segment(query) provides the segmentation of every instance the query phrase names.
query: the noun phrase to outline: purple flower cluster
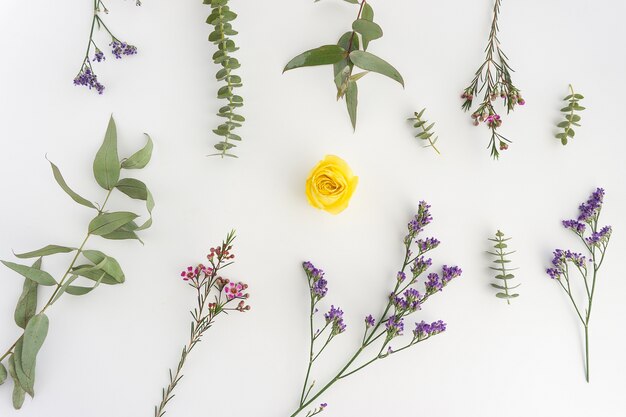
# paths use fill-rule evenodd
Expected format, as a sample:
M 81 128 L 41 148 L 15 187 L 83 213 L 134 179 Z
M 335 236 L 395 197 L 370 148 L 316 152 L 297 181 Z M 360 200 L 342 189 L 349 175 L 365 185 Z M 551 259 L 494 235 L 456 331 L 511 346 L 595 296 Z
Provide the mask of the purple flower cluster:
M 409 234 L 414 236 L 423 230 L 425 226 L 429 224 L 433 220 L 429 210 L 431 206 L 424 201 L 420 201 L 418 207 L 418 213 L 414 217 L 408 224 Z
M 591 222 L 594 217 L 599 213 L 602 207 L 603 200 L 605 192 L 603 188 L 598 188 L 592 194 L 586 202 L 581 204 L 579 208 L 580 213 L 577 220 L 588 223 Z
M 366 328 L 367 327 L 372 327 L 374 326 L 376 321 L 372 315 L 371 314 L 365 317 Z
M 90 90 L 93 88 L 101 95 L 106 87 L 98 81 L 97 76 L 88 65 L 84 65 L 79 74 L 75 78 L 73 82 L 77 86 L 87 86 Z
M 112 49 L 112 53 L 116 59 L 121 59 L 123 54 L 124 55 L 128 56 L 137 54 L 137 48 L 133 45 L 125 43 L 127 42 L 122 42 L 118 40 L 113 40 L 110 44 Z
M 597 245 L 606 243 L 610 237 L 612 230 L 612 226 L 604 226 L 601 230 L 597 232 L 593 232 L 591 236 L 584 239 L 590 245 Z
M 324 277 L 324 271 L 315 267 L 311 262 L 308 261 L 303 263 L 303 268 L 305 272 L 309 278 L 310 285 L 310 289 L 312 293 L 318 300 L 322 298 L 327 294 L 328 290 L 327 285 L 327 281 Z
M 580 235 L 581 235 L 585 232 L 586 228 L 586 224 L 574 219 L 570 219 L 572 220 L 566 220 L 562 221 L 562 225 L 566 228 Z
M 392 302 L 398 313 L 402 313 L 402 314 L 414 312 L 420 309 L 420 305 L 422 301 L 421 295 L 417 289 L 409 288 L 403 292 L 403 296 L 394 296 Z
M 96 50 L 93 60 L 97 62 L 101 62 L 105 60 L 106 59 L 103 52 L 100 49 L 96 48 Z
M 443 284 L 440 279 L 439 275 L 436 273 L 430 273 L 427 278 L 427 280 L 425 284 L 426 289 L 426 293 L 429 295 L 442 290 L 443 286 Z
M 397 278 L 398 282 L 402 282 L 405 281 L 406 277 L 406 275 L 403 271 L 399 271 L 397 274 Z
M 419 340 L 423 340 L 424 338 L 444 332 L 446 329 L 446 325 L 443 321 L 439 320 L 429 324 L 423 321 L 417 323 L 414 332 L 414 338 Z
M 440 242 L 438 239 L 431 237 L 429 238 L 423 239 L 419 239 L 416 243 L 421 253 L 422 252 L 423 253 L 430 250 L 435 249 L 438 245 L 439 247 Z
M 422 256 L 418 257 L 417 257 L 411 266 L 410 269 L 412 273 L 414 278 L 418 277 L 420 275 L 425 271 L 431 266 L 432 266 L 432 259 L 428 258 L 426 259 Z
M 389 340 L 397 336 L 402 335 L 404 328 L 404 321 L 402 317 L 396 315 L 392 315 L 386 322 L 387 338 Z
M 462 270 L 457 266 L 453 266 L 449 267 L 447 265 L 443 265 L 442 270 L 442 282 L 444 286 L 453 279 L 461 275 L 462 274 Z
M 332 328 L 331 331 L 332 335 L 336 335 L 341 333 L 345 331 L 346 327 L 343 320 L 343 316 L 344 312 L 339 308 L 335 308 L 334 305 L 331 305 L 331 309 L 326 313 L 324 315 L 327 324 L 331 324 Z
M 571 262 L 575 265 L 579 267 L 585 267 L 586 257 L 579 253 L 574 253 L 569 250 L 565 251 L 560 249 L 556 249 L 553 253 L 553 258 L 552 263 L 553 267 L 546 270 L 547 274 L 553 279 L 559 279 L 564 273 L 566 269 L 566 263 Z

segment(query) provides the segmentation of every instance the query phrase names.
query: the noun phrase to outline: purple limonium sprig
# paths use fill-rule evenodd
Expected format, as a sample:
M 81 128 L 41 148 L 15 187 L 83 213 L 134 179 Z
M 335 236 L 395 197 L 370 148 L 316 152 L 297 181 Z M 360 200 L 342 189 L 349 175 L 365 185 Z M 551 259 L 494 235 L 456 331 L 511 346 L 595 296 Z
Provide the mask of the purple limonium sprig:
M 111 31 L 107 26 L 101 17 L 101 13 L 108 14 L 108 10 L 102 0 L 93 0 L 93 12 L 88 44 L 82 64 L 78 73 L 74 79 L 74 85 L 83 86 L 87 86 L 90 90 L 93 89 L 101 95 L 104 91 L 105 87 L 98 81 L 91 62 L 101 62 L 106 60 L 104 52 L 98 47 L 94 38 L 96 28 L 103 28 L 111 38 L 110 45 L 112 49 L 112 54 L 118 59 L 125 55 L 135 55 L 137 52 L 137 48 L 130 44 L 120 41 Z M 135 5 L 140 6 L 141 2 L 137 0 Z M 89 57 L 93 51 L 93 56 L 90 61 Z
M 361 343 L 335 376 L 322 385 L 317 385 L 312 378 L 315 363 L 336 336 L 346 331 L 343 310 L 333 304 L 323 316 L 323 325 L 318 331 L 315 322 L 319 304 L 327 293 L 327 284 L 322 270 L 317 268 L 310 262 L 303 262 L 303 268 L 308 281 L 310 301 L 309 321 L 310 337 L 309 360 L 298 406 L 290 416 L 295 417 L 308 408 L 307 417 L 323 412 L 326 404 L 315 407 L 316 403 L 326 390 L 338 382 L 373 363 L 402 351 L 446 330 L 446 324 L 440 320 L 430 323 L 422 321 L 415 323 L 415 329 L 405 333 L 405 327 L 411 315 L 421 310 L 425 302 L 433 295 L 442 291 L 452 281 L 463 273 L 459 267 L 443 265 L 440 273 L 430 272 L 425 280 L 421 279 L 433 264 L 432 259 L 424 257 L 425 253 L 434 249 L 441 243 L 434 237 L 418 239 L 418 236 L 432 220 L 429 204 L 422 201 L 418 207 L 417 213 L 407 225 L 408 234 L 404 237 L 405 253 L 402 265 L 392 281 L 394 287 L 387 297 L 387 304 L 380 316 L 366 315 L 364 319 L 364 330 Z M 323 292 L 317 290 L 323 279 Z M 400 346 L 391 346 L 392 341 Z M 419 290 L 417 286 L 423 286 L 424 290 Z
M 594 294 L 599 270 L 603 262 L 612 232 L 612 226 L 599 226 L 599 219 L 605 193 L 602 188 L 598 188 L 591 195 L 588 200 L 579 206 L 579 217 L 575 220 L 566 220 L 561 223 L 565 228 L 572 231 L 580 238 L 587 253 L 586 255 L 568 250 L 556 249 L 553 253 L 552 265 L 546 271 L 549 277 L 558 282 L 568 296 L 584 329 L 585 341 L 585 378 L 589 383 L 589 326 Z M 582 300 L 576 297 L 577 292 L 572 290 L 574 275 L 580 276 L 584 288 Z

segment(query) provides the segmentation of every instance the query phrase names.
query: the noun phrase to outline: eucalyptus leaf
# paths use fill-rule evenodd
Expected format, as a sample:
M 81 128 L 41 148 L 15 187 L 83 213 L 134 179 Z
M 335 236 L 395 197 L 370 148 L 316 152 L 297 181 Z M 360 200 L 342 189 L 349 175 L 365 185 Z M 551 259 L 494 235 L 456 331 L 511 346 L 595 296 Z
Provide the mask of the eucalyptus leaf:
M 352 27 L 355 32 L 359 33 L 362 37 L 363 45 L 363 49 L 366 50 L 370 41 L 378 39 L 383 36 L 383 32 L 381 27 L 377 24 L 372 21 L 361 18 L 354 21 Z
M 72 252 L 76 250 L 76 248 L 67 247 L 63 246 L 55 245 L 49 245 L 37 250 L 29 252 L 17 254 L 13 254 L 18 258 L 25 259 L 37 257 L 42 257 L 60 253 L 67 253 Z
M 25 328 L 29 320 L 35 315 L 37 306 L 37 301 L 38 285 L 35 281 L 25 278 L 22 292 L 18 300 L 14 314 L 14 319 L 17 325 L 23 329 Z M 41 270 L 42 261 L 40 257 L 31 267 Z
M 97 266 L 91 265 L 79 265 L 72 270 L 73 274 L 89 279 L 96 282 L 99 281 L 103 284 L 108 285 L 114 285 L 121 284 L 116 279 L 106 273 L 102 277 L 102 272 Z
M 123 178 L 117 183 L 116 188 L 123 193 L 130 197 L 134 199 L 146 200 L 148 191 L 146 185 L 142 181 L 132 178 Z
M 113 118 L 111 115 L 103 142 L 96 155 L 93 165 L 93 170 L 94 176 L 98 184 L 103 188 L 110 191 L 118 182 L 120 174 L 120 165 L 117 148 L 117 137 L 116 126 Z
M 24 372 L 29 378 L 34 379 L 36 360 L 37 355 L 47 336 L 49 325 L 48 317 L 43 313 L 39 313 L 30 319 L 24 331 L 22 352 L 21 355 L 21 365 Z
M 123 161 L 122 160 L 121 168 L 128 169 L 142 169 L 150 162 L 152 154 L 153 148 L 153 142 L 151 138 L 148 134 L 144 134 L 147 139 L 146 145 L 141 149 Z
M 72 274 L 62 285 L 57 292 L 51 303 L 52 304 L 53 304 L 64 294 L 67 287 L 71 285 L 71 283 L 77 279 L 79 275 Z
M 117 260 L 99 251 L 95 250 L 83 250 L 83 255 L 97 266 L 99 266 L 98 270 L 99 269 L 103 271 L 107 274 L 115 279 L 118 283 L 122 283 L 126 280 L 123 272 Z
M 54 178 L 59 185 L 74 201 L 84 206 L 91 208 L 96 209 L 95 205 L 75 192 L 68 186 L 63 177 L 58 167 L 53 163 L 49 161 L 52 169 Z
M 361 18 L 369 21 L 373 21 L 374 17 L 374 12 L 370 4 L 366 2 L 363 6 L 362 12 L 361 14 Z
M 49 286 L 56 285 L 56 281 L 54 279 L 50 274 L 46 272 L 36 268 L 7 261 L 1 261 L 4 265 L 13 270 L 19 274 L 37 283 L 45 286 Z
M 6 368 L 1 362 L 0 365 L 0 385 L 4 384 L 8 376 L 8 373 Z
M 97 216 L 90 222 L 88 229 L 89 234 L 100 235 L 106 235 L 118 229 L 138 217 L 136 214 L 129 212 L 114 212 L 110 213 L 104 213 Z
M 18 339 L 14 349 L 14 363 L 15 373 L 20 386 L 27 393 L 33 398 L 35 394 L 34 389 L 35 378 L 34 369 L 29 370 L 31 376 L 27 375 L 24 370 L 22 363 L 22 359 L 23 343 L 24 335 Z
M 346 104 L 353 128 L 356 129 L 357 116 L 358 94 L 358 89 L 356 81 L 348 81 L 347 85 L 346 96 Z
M 297 68 L 315 66 L 335 64 L 344 59 L 347 53 L 345 49 L 337 45 L 326 45 L 309 50 L 295 57 L 285 65 L 283 72 Z
M 149 217 L 147 221 L 136 229 L 137 231 L 142 230 L 148 229 L 152 224 L 152 211 L 155 207 L 155 203 L 152 195 L 150 191 L 148 190 L 147 189 L 146 207 L 149 214 Z M 229 147 L 234 147 L 235 145 L 228 143 L 226 144 L 231 146 Z
M 19 381 L 16 373 L 15 366 L 14 354 L 9 356 L 8 364 L 9 366 L 9 372 L 14 382 L 12 398 L 12 402 L 14 409 L 18 410 L 21 409 L 25 399 L 25 392 L 22 388 Z
M 376 72 L 386 76 L 398 82 L 404 87 L 404 80 L 398 71 L 388 63 L 382 59 L 368 52 L 355 50 L 350 53 L 349 58 L 356 66 L 364 70 Z

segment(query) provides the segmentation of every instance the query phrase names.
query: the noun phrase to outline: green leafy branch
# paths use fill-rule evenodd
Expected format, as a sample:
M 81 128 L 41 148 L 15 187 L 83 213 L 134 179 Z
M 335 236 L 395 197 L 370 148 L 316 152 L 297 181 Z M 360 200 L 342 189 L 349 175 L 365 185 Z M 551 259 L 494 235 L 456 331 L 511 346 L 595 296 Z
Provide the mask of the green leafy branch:
M 382 37 L 383 33 L 382 29 L 374 20 L 374 13 L 372 8 L 366 0 L 359 1 L 355 0 L 344 0 L 350 3 L 359 5 L 358 14 L 352 25 L 352 30 L 343 34 L 336 45 L 325 45 L 304 52 L 290 60 L 284 68 L 283 72 L 297 68 L 328 65 L 332 65 L 334 80 L 337 90 L 337 99 L 345 98 L 347 108 L 353 128 L 356 130 L 358 98 L 358 89 L 357 82 L 370 72 L 375 72 L 386 76 L 398 82 L 404 87 L 404 81 L 401 75 L 392 65 L 366 50 L 371 42 Z M 354 66 L 364 71 L 362 72 L 354 73 Z
M 222 67 L 216 74 L 217 80 L 226 84 L 218 89 L 217 97 L 227 101 L 227 105 L 220 108 L 217 115 L 225 119 L 213 132 L 224 139 L 213 146 L 219 152 L 211 155 L 237 157 L 228 151 L 237 146 L 231 141 L 241 141 L 241 137 L 234 133 L 235 129 L 241 127 L 241 123 L 245 121 L 244 117 L 236 112 L 236 109 L 243 106 L 243 98 L 239 95 L 234 94 L 235 89 L 242 87 L 242 78 L 232 72 L 240 67 L 239 61 L 230 55 L 239 49 L 231 37 L 239 33 L 232 28 L 232 23 L 238 15 L 229 9 L 228 0 L 204 0 L 204 4 L 209 4 L 212 10 L 206 22 L 215 27 L 208 40 L 217 46 L 218 50 L 213 55 L 213 61 Z
M 54 178 L 60 187 L 76 202 L 97 212 L 96 216 L 89 223 L 86 235 L 78 247 L 48 245 L 32 252 L 14 254 L 18 259 L 38 259 L 30 266 L 7 261 L 1 263 L 24 277 L 23 290 L 16 307 L 14 318 L 17 325 L 25 331 L 0 357 L 0 383 L 6 379 L 6 368 L 1 362 L 8 358 L 9 373 L 14 381 L 13 406 L 17 409 L 21 408 L 26 393 L 34 398 L 35 369 L 36 357 L 48 333 L 49 321 L 45 313 L 63 294 L 78 296 L 88 294 L 101 284 L 114 285 L 124 283 L 125 276 L 117 260 L 99 251 L 84 248 L 92 235 L 114 240 L 134 239 L 140 241 L 137 232 L 149 228 L 152 223 L 151 212 L 155 205 L 152 196 L 145 183 L 133 178 L 120 178 L 121 170 L 143 169 L 151 159 L 153 145 L 149 136 L 145 146 L 127 159 L 118 160 L 116 125 L 111 118 L 102 144 L 93 162 L 93 171 L 96 182 L 107 192 L 101 204 L 94 203 L 78 194 L 69 187 L 57 166 L 50 162 Z M 140 216 L 131 212 L 123 211 L 109 212 L 105 210 L 110 197 L 115 189 L 131 198 L 145 201 L 150 218 L 139 226 L 134 220 Z M 42 269 L 42 261 L 45 256 L 74 253 L 69 265 L 59 280 Z M 53 287 L 53 292 L 41 309 L 37 313 L 38 286 Z M 73 285 L 80 277 L 94 283 L 87 286 Z
M 497 293 L 496 292 L 496 297 L 507 300 L 507 304 L 510 304 L 510 299 L 518 297 L 520 295 L 509 291 L 516 288 L 521 284 L 519 284 L 512 286 L 507 282 L 516 276 L 510 272 L 519 268 L 510 268 L 506 265 L 511 262 L 507 257 L 516 251 L 504 252 L 509 247 L 505 242 L 509 241 L 512 238 L 505 238 L 504 233 L 499 230 L 495 233 L 495 238 L 489 238 L 490 241 L 495 242 L 494 247 L 495 252 L 487 252 L 497 258 L 492 262 L 498 265 L 497 267 L 491 267 L 489 268 L 498 272 L 495 276 L 496 279 L 501 281 L 502 284 L 491 283 L 491 286 L 502 291 Z
M 584 98 L 584 96 L 574 92 L 572 85 L 569 85 L 570 94 L 563 99 L 563 100 L 568 102 L 568 105 L 560 110 L 564 114 L 565 120 L 556 125 L 564 130 L 554 136 L 559 139 L 563 145 L 567 145 L 568 141 L 568 138 L 572 138 L 576 135 L 573 126 L 579 127 L 580 126 L 579 122 L 582 118 L 575 112 L 584 111 L 586 107 L 580 106 L 579 101 Z
M 440 154 L 439 150 L 436 148 L 435 144 L 437 141 L 438 137 L 432 138 L 434 132 L 430 130 L 434 127 L 435 123 L 432 123 L 428 125 L 428 121 L 422 118 L 423 115 L 426 109 L 422 109 L 421 111 L 414 113 L 414 117 L 407 120 L 414 122 L 413 127 L 419 130 L 415 137 L 423 140 L 428 141 L 428 145 L 423 146 L 426 147 L 431 147 L 439 154 Z

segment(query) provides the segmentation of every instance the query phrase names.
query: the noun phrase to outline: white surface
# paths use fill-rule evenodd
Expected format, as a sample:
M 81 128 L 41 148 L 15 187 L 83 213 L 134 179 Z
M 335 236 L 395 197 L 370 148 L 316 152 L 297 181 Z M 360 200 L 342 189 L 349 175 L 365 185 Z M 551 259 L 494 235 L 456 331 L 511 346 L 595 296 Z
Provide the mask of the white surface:
M 626 246 L 623 121 L 625 2 L 576 0 L 503 2 L 500 36 L 528 104 L 504 119 L 503 132 L 515 142 L 498 163 L 489 159 L 487 128 L 472 128 L 468 114 L 461 112 L 459 95 L 482 60 L 492 1 L 395 2 L 371 1 L 386 37 L 371 44 L 371 51 L 394 63 L 406 79 L 406 89 L 379 75 L 361 80 L 358 131 L 352 134 L 344 102 L 336 103 L 328 69 L 303 69 L 280 75 L 285 62 L 306 49 L 334 42 L 354 20 L 355 7 L 336 0 L 231 1 L 240 18 L 236 21 L 246 120 L 238 160 L 205 159 L 216 139 L 210 132 L 217 122 L 212 46 L 206 40 L 208 7 L 196 2 L 146 0 L 140 9 L 130 1 L 110 0 L 107 22 L 120 37 L 138 45 L 138 56 L 98 65 L 98 75 L 107 88 L 103 97 L 71 84 L 82 58 L 90 21 L 90 1 L 58 2 L 0 1 L 0 93 L 2 206 L 0 258 L 12 259 L 11 250 L 28 251 L 50 243 L 77 245 L 92 214 L 71 201 L 54 183 L 44 154 L 60 166 L 69 184 L 93 200 L 101 193 L 91 176 L 91 161 L 100 143 L 109 113 L 116 116 L 124 156 L 143 144 L 142 132 L 149 132 L 156 142 L 153 162 L 139 175 L 151 188 L 156 200 L 154 227 L 142 235 L 146 243 L 94 241 L 89 246 L 105 250 L 122 262 L 128 280 L 124 286 L 100 288 L 90 296 L 65 299 L 50 310 L 51 330 L 38 361 L 37 396 L 18 413 L 10 408 L 10 383 L 0 388 L 0 416 L 47 417 L 149 416 L 186 337 L 193 294 L 179 279 L 180 268 L 197 261 L 233 227 L 237 228 L 236 261 L 228 276 L 250 283 L 252 312 L 221 319 L 191 357 L 168 416 L 286 416 L 295 408 L 307 356 L 307 292 L 300 262 L 309 259 L 328 272 L 330 291 L 326 301 L 343 307 L 349 328 L 322 360 L 318 382 L 333 372 L 360 341 L 363 315 L 381 310 L 400 262 L 405 225 L 421 198 L 432 204 L 435 221 L 427 231 L 444 242 L 434 254 L 435 264 L 459 263 L 465 275 L 425 307 L 416 319 L 445 319 L 450 330 L 425 344 L 384 361 L 335 386 L 322 400 L 329 403 L 325 416 L 427 415 L 432 416 L 617 416 L 623 414 L 625 290 L 620 257 Z M 576 215 L 578 206 L 597 185 L 607 189 L 603 218 L 615 231 L 597 291 L 591 328 L 591 384 L 584 383 L 581 330 L 565 295 L 544 273 L 554 247 L 580 247 L 559 221 Z M 310 168 L 327 153 L 337 154 L 349 162 L 361 180 L 349 208 L 337 217 L 308 207 L 302 185 Z M 522 295 L 511 307 L 494 297 L 485 249 L 496 227 L 513 236 Z M 563 148 L 553 136 L 563 97 L 570 82 L 586 96 L 582 125 L 571 144 Z M 18 334 L 11 315 L 23 281 L 6 269 L 0 284 L 0 337 L 2 348 Z M 437 122 L 441 157 L 417 143 L 404 119 L 426 105 L 428 119 Z M 66 261 L 62 256 L 45 262 L 51 271 L 59 271 Z

